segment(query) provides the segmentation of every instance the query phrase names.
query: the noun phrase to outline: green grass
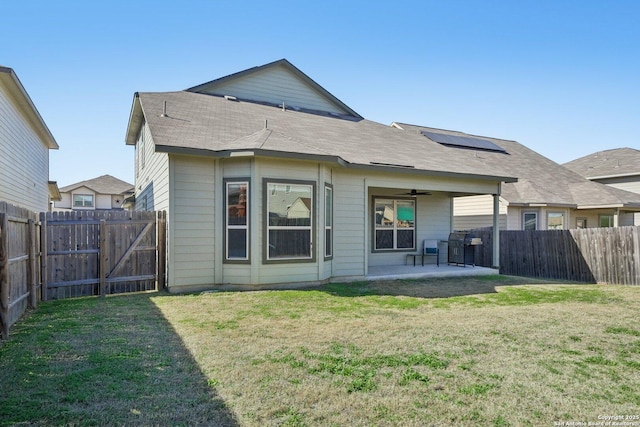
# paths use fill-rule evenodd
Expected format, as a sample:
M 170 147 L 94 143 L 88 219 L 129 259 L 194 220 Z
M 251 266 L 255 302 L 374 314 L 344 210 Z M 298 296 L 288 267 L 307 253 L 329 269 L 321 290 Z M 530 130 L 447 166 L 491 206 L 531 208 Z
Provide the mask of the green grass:
M 46 302 L 13 327 L 9 342 L 0 344 L 0 425 L 160 425 L 301 426 L 548 425 L 564 421 L 597 422 L 597 414 L 634 414 L 640 404 L 640 332 L 637 321 L 640 288 L 552 283 L 500 276 L 484 278 L 333 284 L 305 290 L 206 293 L 189 295 L 145 294 Z

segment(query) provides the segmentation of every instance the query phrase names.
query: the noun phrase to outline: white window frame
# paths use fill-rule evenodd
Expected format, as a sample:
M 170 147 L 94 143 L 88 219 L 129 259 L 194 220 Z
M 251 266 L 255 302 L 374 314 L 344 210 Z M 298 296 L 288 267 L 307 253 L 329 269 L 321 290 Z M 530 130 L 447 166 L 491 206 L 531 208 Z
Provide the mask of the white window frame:
M 283 180 L 264 178 L 264 188 L 263 192 L 266 199 L 264 202 L 264 221 L 265 225 L 264 232 L 264 242 L 265 246 L 263 259 L 266 263 L 289 262 L 315 262 L 314 238 L 315 204 L 314 200 L 316 191 L 316 183 L 312 181 L 305 181 Z M 274 226 L 270 224 L 270 197 L 282 194 L 286 196 L 294 192 L 294 187 L 308 187 L 310 193 L 309 226 Z M 270 257 L 270 231 L 285 230 L 290 231 L 301 230 L 308 231 L 309 235 L 309 256 Z M 278 191 L 278 186 L 282 187 L 282 192 Z M 291 203 L 287 208 L 292 207 Z
M 83 209 L 92 208 L 95 206 L 95 196 L 91 194 L 79 193 L 74 193 L 72 197 L 72 204 L 73 208 L 85 208 Z M 81 204 L 76 204 L 76 199 L 77 197 L 82 198 L 82 200 Z M 90 198 L 91 202 L 90 204 L 86 204 L 85 198 Z
M 551 211 L 547 212 L 547 230 L 561 229 L 565 229 L 565 214 L 564 212 L 556 211 Z M 562 219 L 562 223 L 559 228 L 557 227 L 551 227 L 550 222 L 551 217 L 553 216 L 557 216 L 559 215 Z
M 325 259 L 333 259 L 333 245 L 334 239 L 333 234 L 333 210 L 334 206 L 333 199 L 333 187 L 329 184 L 325 184 L 325 226 L 324 228 L 325 232 L 324 236 L 325 254 L 324 252 Z M 327 240 L 327 235 L 329 237 Z
M 601 228 L 610 228 L 614 227 L 614 215 L 612 214 L 601 214 L 600 216 L 599 214 L 598 226 Z M 609 225 L 603 227 L 602 224 L 602 220 L 605 218 L 609 218 Z
M 415 198 L 401 198 L 397 199 L 386 197 L 373 197 L 373 236 L 372 240 L 373 244 L 373 252 L 409 251 L 416 251 L 416 232 L 417 204 Z M 378 226 L 375 216 L 376 214 L 376 206 L 379 201 L 392 202 L 394 213 L 393 223 L 392 227 L 386 227 Z M 398 202 L 411 202 L 413 205 L 413 227 L 398 227 Z M 388 231 L 393 230 L 393 248 L 378 248 L 377 235 L 377 231 Z M 412 247 L 398 247 L 398 230 L 403 231 L 413 231 L 413 238 Z
M 246 262 L 250 261 L 250 189 L 249 180 L 243 179 L 235 180 L 234 178 L 225 180 L 224 202 L 225 234 L 225 262 L 231 262 L 235 261 Z M 245 186 L 245 202 L 246 206 L 245 217 L 245 224 L 229 224 L 229 187 L 233 185 Z M 245 230 L 245 257 L 234 256 L 230 256 L 229 244 L 230 240 L 229 233 L 230 230 Z

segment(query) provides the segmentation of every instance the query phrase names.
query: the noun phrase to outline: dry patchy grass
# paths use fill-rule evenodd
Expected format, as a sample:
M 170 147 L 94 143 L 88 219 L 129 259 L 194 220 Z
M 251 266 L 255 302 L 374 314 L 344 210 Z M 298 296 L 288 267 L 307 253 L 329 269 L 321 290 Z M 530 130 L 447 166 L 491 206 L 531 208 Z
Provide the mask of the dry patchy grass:
M 206 293 L 190 295 L 149 294 L 48 303 L 19 324 L 9 343 L 0 346 L 0 384 L 16 384 L 11 393 L 0 396 L 0 425 L 135 425 L 346 426 L 553 425 L 554 421 L 596 422 L 599 415 L 637 414 L 640 401 L 640 327 L 637 322 L 640 288 L 557 284 L 495 275 L 488 278 L 441 279 L 328 285 L 308 290 Z M 27 410 L 19 409 L 18 403 L 32 392 L 40 393 Z
M 596 421 L 599 414 L 635 414 L 640 404 L 640 330 L 637 323 L 640 289 L 631 288 L 545 284 L 525 285 L 520 278 L 491 278 L 330 285 L 313 290 L 239 293 L 207 293 L 195 296 L 153 298 L 156 304 L 177 331 L 212 384 L 243 425 L 552 425 L 554 421 Z

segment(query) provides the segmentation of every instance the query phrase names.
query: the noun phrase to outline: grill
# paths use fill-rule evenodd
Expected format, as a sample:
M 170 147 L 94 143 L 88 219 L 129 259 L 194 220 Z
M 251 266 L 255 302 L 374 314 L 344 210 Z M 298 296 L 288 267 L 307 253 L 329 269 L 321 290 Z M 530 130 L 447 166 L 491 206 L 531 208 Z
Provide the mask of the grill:
M 475 245 L 482 245 L 482 240 L 468 232 L 453 232 L 449 234 L 448 245 L 448 264 L 464 265 L 462 266 L 470 265 L 475 266 Z

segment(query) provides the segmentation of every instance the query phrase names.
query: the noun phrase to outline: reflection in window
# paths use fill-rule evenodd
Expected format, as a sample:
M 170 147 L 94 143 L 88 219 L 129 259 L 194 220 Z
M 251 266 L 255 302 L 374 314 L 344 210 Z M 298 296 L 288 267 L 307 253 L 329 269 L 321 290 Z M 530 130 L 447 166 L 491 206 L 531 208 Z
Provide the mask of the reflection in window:
M 333 189 L 329 186 L 325 186 L 325 253 L 326 258 L 333 256 Z
M 560 212 L 549 212 L 547 215 L 547 228 L 550 229 L 563 229 L 564 227 L 564 214 Z
M 74 194 L 73 197 L 73 206 L 76 207 L 86 208 L 87 207 L 93 207 L 94 205 L 94 195 Z
M 267 183 L 267 203 L 266 207 L 267 213 L 267 260 L 282 259 L 312 259 L 312 231 L 313 209 L 313 184 L 293 184 Z
M 524 223 L 523 229 L 526 230 L 536 230 L 537 228 L 537 213 L 533 212 L 525 212 L 523 215 L 523 225 Z
M 374 246 L 375 250 L 387 250 L 410 249 L 415 248 L 415 200 L 374 199 L 375 218 L 374 222 L 375 232 L 375 241 Z
M 613 215 L 600 215 L 600 227 L 612 227 L 614 226 Z
M 248 182 L 226 182 L 226 260 L 248 260 L 249 235 L 248 214 L 248 191 L 249 187 Z

